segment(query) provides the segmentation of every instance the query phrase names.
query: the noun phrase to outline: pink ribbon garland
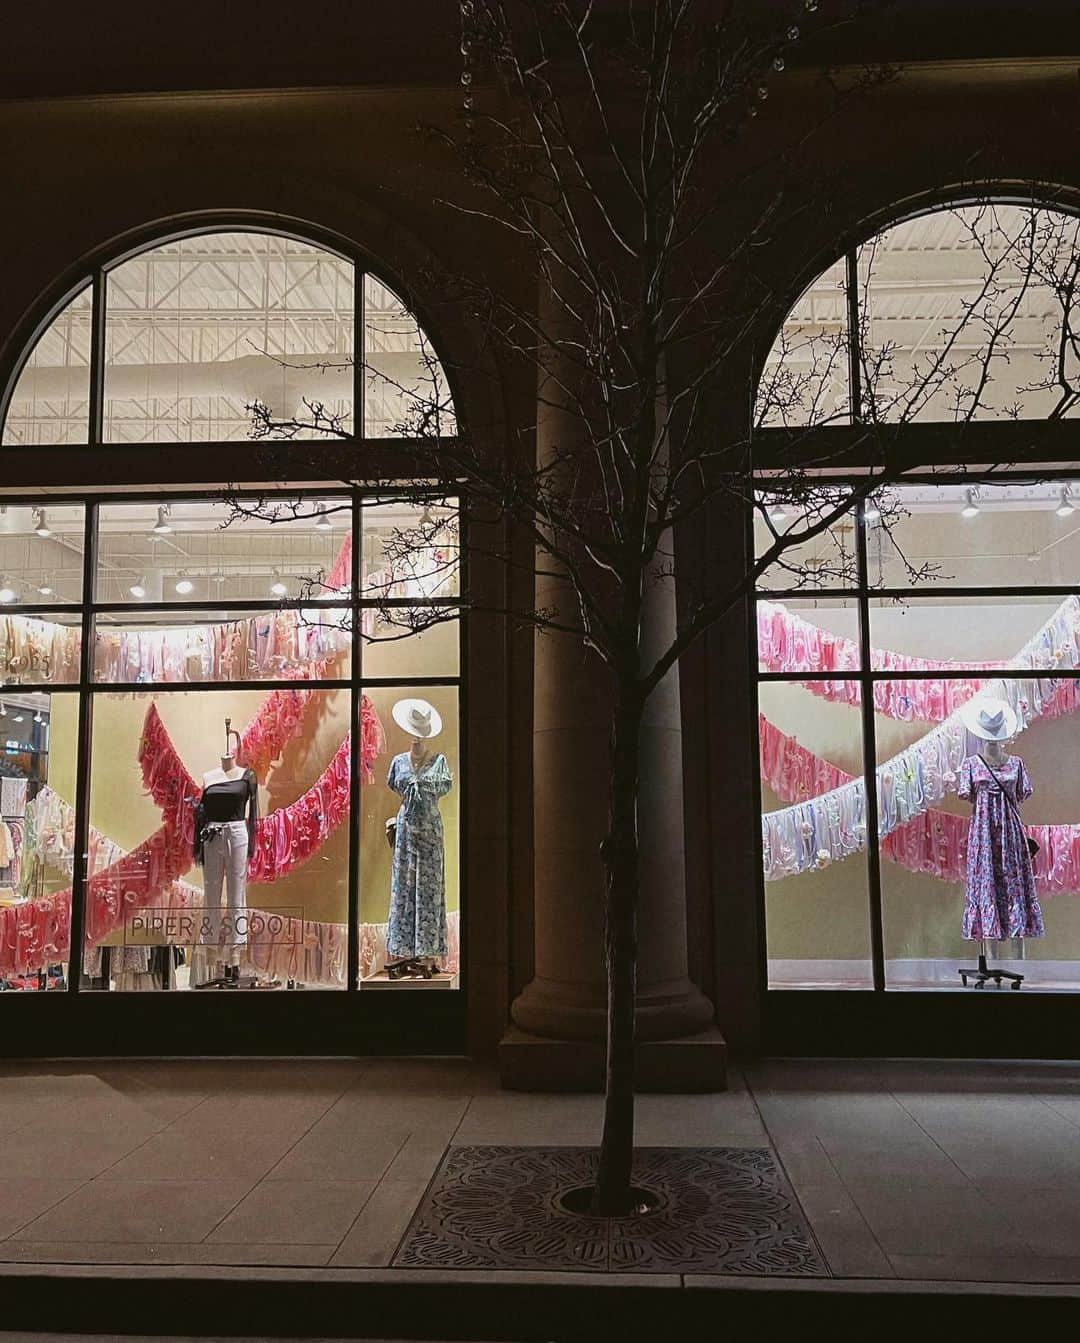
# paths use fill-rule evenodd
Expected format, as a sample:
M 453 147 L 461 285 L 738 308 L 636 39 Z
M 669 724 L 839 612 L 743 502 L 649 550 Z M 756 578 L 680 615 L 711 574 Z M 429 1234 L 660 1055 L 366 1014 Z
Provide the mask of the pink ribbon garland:
M 962 882 L 966 881 L 966 850 L 970 818 L 933 808 L 894 829 L 881 843 L 881 854 L 907 870 L 932 875 L 944 881 Z M 803 802 L 851 781 L 853 776 L 814 754 L 760 715 L 758 719 L 761 777 L 778 797 L 786 803 Z M 1033 864 L 1039 894 L 1080 893 L 1080 825 L 1073 824 L 1027 825 L 1026 830 L 1041 846 Z
M 163 812 L 163 825 L 129 853 L 90 878 L 85 887 L 87 942 L 96 943 L 120 926 L 130 912 L 148 905 L 192 866 L 194 804 L 201 790 L 181 761 L 153 703 L 148 708 L 138 749 L 145 787 Z M 349 810 L 350 733 L 346 735 L 321 777 L 296 801 L 258 820 L 254 850 L 249 863 L 249 878 L 253 883 L 274 881 L 307 861 L 343 821 Z M 71 892 L 68 888 L 24 905 L 0 909 L 0 974 L 26 973 L 48 962 L 69 958 Z M 251 739 L 272 759 L 279 755 L 314 691 L 272 691 L 241 739 L 243 752 Z M 374 781 L 373 760 L 386 749 L 384 731 L 369 697 L 361 696 L 361 766 L 363 783 Z
M 779 604 L 760 600 L 757 605 L 758 660 L 767 671 L 796 675 L 800 672 L 839 672 L 849 674 L 843 679 L 801 681 L 803 688 L 821 699 L 858 706 L 862 699 L 858 678 L 859 646 L 855 641 L 812 624 Z M 962 676 L 937 679 L 905 679 L 904 672 L 949 671 L 956 667 L 954 662 L 909 656 L 890 650 L 870 649 L 870 670 L 898 672 L 897 679 L 874 682 L 874 710 L 891 718 L 905 721 L 942 722 L 985 687 L 987 680 Z M 1078 689 L 1076 681 L 1061 681 L 1043 711 L 1048 717 L 1072 712 L 1078 707 Z M 1022 671 L 1014 659 L 965 662 L 965 669 L 1000 672 L 1004 670 Z

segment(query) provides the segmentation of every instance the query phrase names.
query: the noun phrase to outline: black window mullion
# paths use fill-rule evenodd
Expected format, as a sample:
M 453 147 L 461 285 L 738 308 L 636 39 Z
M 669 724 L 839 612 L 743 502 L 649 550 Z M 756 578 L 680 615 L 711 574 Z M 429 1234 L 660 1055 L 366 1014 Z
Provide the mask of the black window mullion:
M 89 356 L 90 377 L 89 382 L 88 427 L 88 445 L 100 446 L 103 439 L 104 367 L 106 307 L 106 287 L 104 271 L 97 267 L 92 278 L 90 351 Z M 92 588 L 84 591 L 84 601 L 90 601 Z
M 355 490 L 352 500 L 352 538 L 350 558 L 351 630 L 350 735 L 350 799 L 349 804 L 347 970 L 346 992 L 354 992 L 359 988 L 360 942 L 359 896 L 361 764 L 361 706 L 362 648 L 359 599 L 360 583 L 363 515 L 360 494 Z
M 845 284 L 847 305 L 850 412 L 852 423 L 857 424 L 862 421 L 861 386 L 861 367 L 862 357 L 859 315 L 857 254 L 853 251 L 846 254 Z
M 864 813 L 866 825 L 867 879 L 869 904 L 873 985 L 875 992 L 882 992 L 885 986 L 882 905 L 880 881 L 880 854 L 878 828 L 876 739 L 874 684 L 869 674 L 871 663 L 870 651 L 869 600 L 866 587 L 867 569 L 865 501 L 860 499 L 857 507 L 856 524 L 856 546 L 859 586 L 860 690 L 863 738 Z
M 80 991 L 83 963 L 86 893 L 89 876 L 89 824 L 93 697 L 90 691 L 92 677 L 94 624 L 90 593 L 95 568 L 97 523 L 97 504 L 87 504 L 84 517 L 83 596 L 79 677 L 76 757 L 75 828 L 70 911 L 70 943 L 68 959 L 68 988 L 76 994 Z
M 365 290 L 366 273 L 360 265 L 354 265 L 354 304 L 353 369 L 354 437 L 359 440 L 366 438 L 365 377 L 366 338 L 365 331 Z M 359 536 L 354 535 L 354 548 L 359 545 Z

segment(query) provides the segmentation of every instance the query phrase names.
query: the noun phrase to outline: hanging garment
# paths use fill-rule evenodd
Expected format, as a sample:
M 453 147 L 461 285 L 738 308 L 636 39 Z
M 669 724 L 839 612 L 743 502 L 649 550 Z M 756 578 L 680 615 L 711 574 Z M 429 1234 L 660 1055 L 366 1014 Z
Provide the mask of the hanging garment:
M 1045 931 L 1024 827 L 1015 807 L 1032 795 L 1032 786 L 1023 760 L 1015 755 L 991 770 L 980 755 L 965 757 L 959 773 L 957 795 L 974 803 L 967 848 L 967 889 L 962 934 L 965 939 L 994 941 L 1014 937 L 1040 937 Z
M 387 785 L 404 798 L 397 815 L 392 871 L 387 950 L 390 957 L 444 957 L 447 953 L 443 825 L 437 802 L 450 791 L 453 781 L 445 758 L 440 752 L 429 758 L 415 772 L 407 752 L 393 757 L 388 774 Z

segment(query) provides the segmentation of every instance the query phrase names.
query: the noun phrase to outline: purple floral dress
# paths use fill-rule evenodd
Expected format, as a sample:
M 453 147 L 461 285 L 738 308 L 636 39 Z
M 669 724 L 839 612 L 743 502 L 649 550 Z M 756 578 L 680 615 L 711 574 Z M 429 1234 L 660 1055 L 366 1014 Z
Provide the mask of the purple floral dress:
M 1018 805 L 1032 795 L 1032 784 L 1021 758 L 1012 756 L 991 771 L 981 756 L 973 755 L 962 761 L 956 795 L 974 803 L 967 847 L 967 889 L 962 934 L 965 939 L 1000 940 L 1015 937 L 1038 937 L 1045 933 L 1024 826 L 994 779 L 994 773 Z

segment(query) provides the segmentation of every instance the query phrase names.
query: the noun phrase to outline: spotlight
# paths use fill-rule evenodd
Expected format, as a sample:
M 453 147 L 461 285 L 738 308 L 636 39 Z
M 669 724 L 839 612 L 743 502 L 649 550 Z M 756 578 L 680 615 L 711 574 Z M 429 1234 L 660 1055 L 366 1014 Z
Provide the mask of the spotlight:
M 14 716 L 13 721 L 18 724 L 24 722 L 24 717 L 21 713 Z
M 776 503 L 770 506 L 768 510 L 768 516 L 770 521 L 775 524 L 779 524 L 788 521 L 788 513 L 783 504 Z
M 1058 517 L 1065 518 L 1071 516 L 1075 511 L 1075 505 L 1072 503 L 1068 486 L 1063 486 L 1060 493 L 1060 501 L 1058 506 L 1055 510 Z
M 332 522 L 326 511 L 325 505 L 319 503 L 316 513 L 316 518 L 314 524 L 315 529 L 322 531 L 328 531 L 332 530 Z
M 137 599 L 142 599 L 146 597 L 145 581 L 145 577 L 139 577 L 129 588 L 129 593 Z
M 280 597 L 286 596 L 288 592 L 287 586 L 275 568 L 272 575 L 272 581 L 270 587 L 270 592 L 274 595 Z
M 181 571 L 177 578 L 175 585 L 175 591 L 181 595 L 189 595 L 193 590 L 194 584 L 184 571 Z
M 8 717 L 6 704 L 0 702 L 0 718 L 4 718 Z
M 168 505 L 162 504 L 157 507 L 157 519 L 151 530 L 153 534 L 159 536 L 166 535 L 172 532 L 172 528 L 168 521 L 168 515 L 169 509 Z
M 9 604 L 15 601 L 17 597 L 16 591 L 9 580 L 5 579 L 0 579 L 0 603 Z
M 976 501 L 976 491 L 972 488 L 968 488 L 965 493 L 966 501 L 964 506 L 961 510 L 961 516 L 968 519 L 975 518 L 980 511 L 978 503 Z
M 48 583 L 40 584 L 37 589 L 38 593 L 43 596 L 49 596 L 53 594 L 54 590 Z
M 34 715 L 32 721 L 36 724 L 42 724 L 44 720 L 39 709 Z
M 874 500 L 868 497 L 864 503 L 864 510 L 863 514 L 865 522 L 869 524 L 876 522 L 880 517 L 880 509 Z
M 40 507 L 34 509 L 34 530 L 37 536 L 43 539 L 49 537 L 52 533 L 47 523 L 45 509 Z

